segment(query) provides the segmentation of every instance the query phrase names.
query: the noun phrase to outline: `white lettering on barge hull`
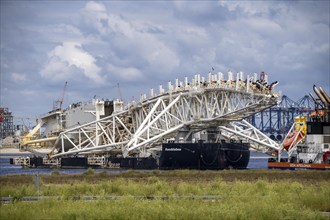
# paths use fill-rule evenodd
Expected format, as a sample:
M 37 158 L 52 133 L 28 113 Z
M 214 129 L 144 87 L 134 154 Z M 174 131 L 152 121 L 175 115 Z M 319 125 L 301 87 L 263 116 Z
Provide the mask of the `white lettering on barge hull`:
M 165 148 L 165 151 L 180 151 L 183 149 L 179 148 Z

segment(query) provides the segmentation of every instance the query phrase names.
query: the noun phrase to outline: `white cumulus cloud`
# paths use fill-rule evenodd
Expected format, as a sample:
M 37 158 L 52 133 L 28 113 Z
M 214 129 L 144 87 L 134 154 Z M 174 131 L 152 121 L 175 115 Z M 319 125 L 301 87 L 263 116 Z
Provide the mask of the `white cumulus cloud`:
M 143 71 L 147 70 L 157 71 L 162 74 L 171 74 L 173 70 L 179 66 L 180 60 L 175 51 L 165 40 L 161 38 L 162 35 L 153 34 L 153 32 L 148 32 L 141 30 L 141 27 L 148 29 L 146 22 L 137 20 L 131 21 L 126 20 L 125 18 L 119 15 L 110 13 L 107 11 L 102 3 L 89 2 L 82 11 L 82 15 L 86 24 L 91 27 L 97 30 L 103 39 L 107 41 L 112 52 L 116 58 L 122 61 L 121 57 L 125 54 L 126 65 L 138 68 L 140 72 L 148 74 Z M 121 66 L 121 63 L 117 63 L 113 60 L 108 60 L 115 66 Z M 150 29 L 154 29 L 154 25 L 150 24 Z M 145 63 L 147 66 L 141 67 L 141 63 Z
M 89 1 L 91 2 L 86 3 L 85 9 L 87 10 L 94 11 L 106 11 L 106 9 L 104 5 L 93 1 Z
M 94 83 L 99 84 L 103 84 L 103 79 L 100 74 L 101 68 L 96 65 L 96 59 L 92 55 L 85 51 L 79 43 L 73 42 L 64 42 L 63 44 L 55 47 L 48 55 L 48 62 L 46 66 L 40 72 L 43 77 L 50 79 L 60 79 L 71 78 L 77 76 L 77 74 L 82 73 L 86 78 L 91 79 Z
M 111 64 L 109 64 L 107 69 L 111 74 L 123 80 L 128 81 L 133 81 L 139 79 L 141 79 L 143 75 L 142 74 L 139 69 L 132 67 L 123 67 L 115 66 Z
M 26 77 L 26 75 L 24 74 L 16 73 L 12 73 L 11 75 L 11 79 L 15 82 L 23 82 L 27 80 Z
M 221 6 L 225 7 L 231 12 L 235 11 L 239 11 L 245 13 L 246 15 L 267 14 L 272 10 L 287 10 L 287 7 L 283 4 L 279 2 L 280 3 L 272 3 L 264 1 L 222 1 L 222 0 L 217 3 Z

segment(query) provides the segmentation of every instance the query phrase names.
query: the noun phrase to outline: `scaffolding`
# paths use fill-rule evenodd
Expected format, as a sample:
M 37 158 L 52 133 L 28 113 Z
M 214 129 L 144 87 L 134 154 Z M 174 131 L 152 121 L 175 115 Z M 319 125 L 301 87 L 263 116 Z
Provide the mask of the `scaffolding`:
M 291 126 L 294 122 L 294 118 L 298 116 L 306 116 L 310 114 L 315 110 L 315 106 L 313 100 L 307 95 L 306 95 L 297 101 L 294 101 L 287 96 L 283 95 L 279 104 L 270 108 L 257 113 L 247 119 L 248 122 L 265 134 L 267 134 L 270 138 L 274 140 L 281 141 L 288 132 L 290 130 Z
M 9 112 L 8 108 L 0 107 L 0 139 L 3 139 L 9 136 L 13 136 L 15 132 L 15 130 L 13 122 L 13 117 L 11 112 Z

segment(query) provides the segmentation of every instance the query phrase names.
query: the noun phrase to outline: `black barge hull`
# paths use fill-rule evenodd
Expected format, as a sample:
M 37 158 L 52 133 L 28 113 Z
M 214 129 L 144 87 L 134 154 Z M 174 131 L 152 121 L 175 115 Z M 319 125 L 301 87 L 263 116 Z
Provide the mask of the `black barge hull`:
M 162 153 L 159 162 L 159 168 L 164 170 L 183 169 L 217 170 L 222 169 L 232 168 L 237 169 L 246 169 L 249 162 L 250 157 L 249 144 L 245 143 L 204 143 L 200 142 L 198 143 L 164 143 L 162 146 Z
M 143 158 L 131 157 L 125 158 L 103 157 L 99 156 L 90 161 L 88 157 L 65 157 L 58 159 L 56 164 L 44 163 L 44 157 L 19 158 L 18 163 L 15 162 L 13 157 L 9 163 L 17 165 L 19 164 L 25 167 L 36 168 L 48 167 L 69 168 L 85 168 L 89 167 L 102 168 L 142 169 L 149 169 L 147 170 L 157 169 L 166 170 L 181 169 L 217 170 L 230 168 L 239 169 L 245 169 L 248 165 L 250 156 L 249 145 L 246 143 L 205 143 L 201 142 L 197 143 L 163 143 L 160 159 L 151 158 L 153 157 Z

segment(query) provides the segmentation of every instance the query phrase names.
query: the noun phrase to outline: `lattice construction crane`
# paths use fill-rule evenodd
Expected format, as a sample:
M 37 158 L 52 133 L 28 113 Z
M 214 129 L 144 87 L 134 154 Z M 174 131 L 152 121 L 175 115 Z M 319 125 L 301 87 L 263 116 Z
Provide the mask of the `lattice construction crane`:
M 62 109 L 62 105 L 63 103 L 64 97 L 68 82 L 66 81 L 63 88 L 62 92 L 59 98 L 55 101 L 54 102 L 53 108 L 54 112 L 56 110 L 60 110 Z

